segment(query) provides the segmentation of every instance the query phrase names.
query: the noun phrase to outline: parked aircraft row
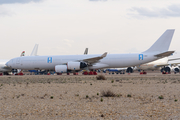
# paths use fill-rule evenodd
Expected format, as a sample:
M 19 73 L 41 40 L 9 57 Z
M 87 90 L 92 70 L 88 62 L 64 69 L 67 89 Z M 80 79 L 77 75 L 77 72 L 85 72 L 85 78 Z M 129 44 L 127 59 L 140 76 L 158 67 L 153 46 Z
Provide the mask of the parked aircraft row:
M 140 66 L 143 64 L 166 57 L 175 52 L 173 51 L 168 51 L 173 35 L 175 30 L 173 29 L 169 29 L 164 32 L 160 37 L 149 49 L 145 51 L 140 53 L 128 54 L 107 54 L 107 51 L 103 54 L 98 54 L 90 55 L 84 54 L 86 55 L 62 55 L 34 56 L 29 56 L 17 57 L 10 60 L 6 63 L 6 67 L 8 67 L 12 69 L 33 70 L 43 70 L 41 69 L 48 70 L 53 70 L 58 73 L 79 72 L 77 71 L 84 70 L 100 69 L 105 68 L 119 68 L 133 66 Z

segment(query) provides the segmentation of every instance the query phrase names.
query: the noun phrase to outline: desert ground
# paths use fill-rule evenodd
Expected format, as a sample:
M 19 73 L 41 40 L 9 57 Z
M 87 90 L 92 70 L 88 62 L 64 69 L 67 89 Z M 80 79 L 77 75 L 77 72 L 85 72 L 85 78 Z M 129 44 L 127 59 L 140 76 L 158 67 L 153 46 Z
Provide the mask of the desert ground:
M 122 75 L 123 74 L 114 75 L 104 74 L 107 80 L 97 80 L 96 76 L 88 75 L 90 76 L 81 75 L 71 76 L 63 75 L 35 75 L 13 76 L 0 76 L 0 119 L 17 120 L 33 120 L 31 119 L 40 120 L 67 120 L 65 119 L 72 120 L 99 120 L 103 119 L 122 120 L 136 120 L 143 119 L 152 120 L 159 119 L 176 120 L 180 119 L 180 74 L 169 74 L 163 75 L 160 73 L 149 73 L 146 75 L 139 75 L 139 73 L 135 73 Z

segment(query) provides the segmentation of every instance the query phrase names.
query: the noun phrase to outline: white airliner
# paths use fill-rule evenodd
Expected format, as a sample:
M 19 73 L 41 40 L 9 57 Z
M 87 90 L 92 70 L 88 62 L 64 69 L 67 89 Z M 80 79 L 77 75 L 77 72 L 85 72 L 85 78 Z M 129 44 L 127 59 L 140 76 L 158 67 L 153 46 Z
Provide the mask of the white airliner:
M 123 73 L 125 70 L 127 73 L 131 73 L 135 70 L 156 70 L 161 69 L 161 72 L 166 71 L 164 72 L 169 72 L 174 71 L 176 73 L 180 71 L 179 68 L 178 64 L 180 64 L 179 62 L 177 63 L 172 63 L 170 64 L 168 63 L 169 61 L 180 60 L 180 58 L 170 59 L 168 57 L 164 57 L 166 58 L 159 59 L 152 62 L 146 63 L 138 66 L 125 68 L 112 68 L 102 70 L 105 71 L 114 72 L 118 74 L 119 73 Z M 86 48 L 84 54 L 88 54 L 88 48 Z
M 6 63 L 10 60 L 3 59 L 0 59 L 0 73 L 4 73 L 2 74 L 7 75 L 9 71 L 10 73 L 12 70 L 12 68 L 7 66 L 6 67 Z M 33 52 L 32 50 L 31 56 L 36 56 L 37 54 L 38 45 L 37 43 L 34 47 Z M 25 51 L 23 51 L 20 56 L 21 56 L 21 57 L 25 55 Z
M 107 54 L 107 52 L 101 55 L 97 54 L 98 55 L 58 55 L 50 56 L 52 55 L 46 56 L 27 56 L 14 58 L 5 64 L 9 67 L 17 69 L 28 69 L 26 70 L 35 69 L 39 69 L 54 70 L 58 73 L 64 73 L 72 71 L 76 72 L 77 71 L 85 69 L 91 69 L 112 68 L 119 68 L 124 67 L 141 65 L 161 58 L 166 57 L 175 52 L 173 51 L 168 51 L 173 35 L 175 30 L 173 29 L 168 29 L 170 30 L 166 30 L 160 38 L 147 50 L 141 53 L 127 54 Z
M 143 64 L 135 67 L 138 69 L 145 70 L 156 70 L 161 68 L 161 73 L 162 71 L 171 72 L 171 70 L 174 70 L 174 72 L 179 72 L 179 66 L 178 68 L 177 64 L 180 64 L 180 63 L 172 63 L 170 64 L 167 62 L 175 60 L 179 60 L 180 58 L 170 59 L 167 57 L 160 59 L 149 63 Z M 173 67 L 170 66 L 175 66 Z

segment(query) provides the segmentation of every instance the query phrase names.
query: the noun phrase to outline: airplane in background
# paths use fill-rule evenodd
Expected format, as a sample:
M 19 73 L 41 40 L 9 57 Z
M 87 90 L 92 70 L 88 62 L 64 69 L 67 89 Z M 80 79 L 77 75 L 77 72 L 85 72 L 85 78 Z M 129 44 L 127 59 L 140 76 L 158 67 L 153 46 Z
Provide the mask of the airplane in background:
M 175 62 L 170 64 L 167 62 L 172 61 L 179 60 L 180 58 L 170 59 L 167 57 L 160 59 L 155 61 L 143 64 L 138 66 L 132 67 L 128 67 L 126 71 L 127 73 L 131 73 L 135 70 L 141 71 L 142 70 L 158 70 L 158 69 L 162 72 L 164 71 L 168 73 L 170 73 L 172 71 L 175 73 L 180 72 L 178 64 L 180 64 L 178 61 L 177 63 Z
M 31 52 L 30 56 L 37 56 L 38 46 L 40 45 L 36 44 L 35 45 L 32 52 Z
M 8 75 L 10 71 L 11 72 L 16 72 L 19 70 L 15 69 L 14 69 L 10 67 L 6 66 L 6 63 L 10 60 L 6 59 L 8 60 L 4 59 L 0 59 L 0 75 L 5 74 L 3 75 Z M 31 56 L 36 56 L 37 54 L 37 52 L 36 52 L 38 48 L 38 44 L 37 43 L 34 47 L 33 52 L 32 50 Z M 25 56 L 25 51 L 23 51 L 20 56 L 21 57 Z
M 86 48 L 84 52 L 84 55 L 87 55 L 88 53 L 88 48 Z
M 171 70 L 174 70 L 174 72 L 179 72 L 179 66 L 178 68 L 177 64 L 180 64 L 180 63 L 176 63 L 168 64 L 169 61 L 177 60 L 180 59 L 180 58 L 172 59 L 168 59 L 168 57 L 165 57 L 165 58 L 155 61 L 145 64 L 137 66 L 136 65 L 137 69 L 148 70 L 154 70 L 161 69 L 161 72 L 165 71 L 166 72 L 171 72 Z M 176 66 L 172 68 L 171 66 Z
M 175 52 L 173 51 L 168 51 L 173 35 L 175 30 L 174 29 L 170 29 L 165 31 L 157 41 L 147 50 L 141 53 L 127 54 L 107 54 L 107 52 L 101 55 L 59 55 L 51 56 L 53 55 L 45 56 L 28 56 L 13 58 L 5 64 L 9 67 L 17 69 L 22 69 L 26 70 L 35 69 L 55 70 L 55 72 L 60 73 L 68 73 L 73 71 L 76 72 L 81 70 L 88 69 L 92 70 L 93 69 L 112 68 L 119 67 L 117 68 L 132 66 L 136 66 L 153 61 L 159 59 L 166 57 Z

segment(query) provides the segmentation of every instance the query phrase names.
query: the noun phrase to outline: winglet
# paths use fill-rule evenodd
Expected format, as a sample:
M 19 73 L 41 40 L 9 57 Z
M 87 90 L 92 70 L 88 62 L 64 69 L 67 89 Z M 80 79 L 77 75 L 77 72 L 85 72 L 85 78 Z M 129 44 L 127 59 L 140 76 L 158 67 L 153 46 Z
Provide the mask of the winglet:
M 106 57 L 107 53 L 106 51 L 103 55 L 101 55 L 102 58 Z

